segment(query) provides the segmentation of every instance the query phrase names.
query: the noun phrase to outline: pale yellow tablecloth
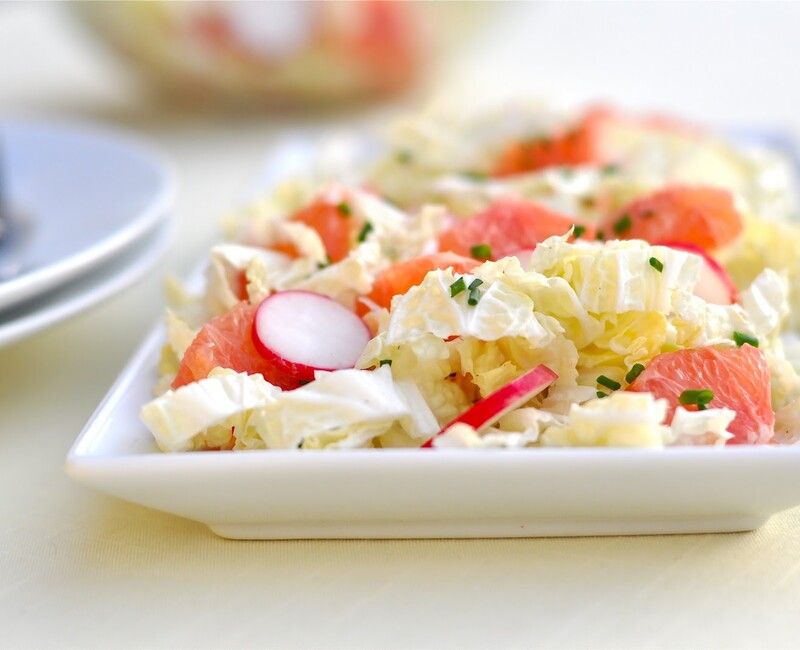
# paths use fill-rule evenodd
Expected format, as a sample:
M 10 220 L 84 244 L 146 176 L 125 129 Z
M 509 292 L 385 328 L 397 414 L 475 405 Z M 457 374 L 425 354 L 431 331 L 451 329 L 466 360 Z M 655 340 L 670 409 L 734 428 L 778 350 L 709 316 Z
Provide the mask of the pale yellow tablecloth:
M 165 270 L 185 272 L 215 234 L 215 217 L 245 191 L 273 134 L 289 121 L 178 119 L 131 108 L 131 88 L 114 76 L 112 63 L 96 60 L 58 8 L 48 5 L 0 6 L 0 109 L 5 113 L 79 116 L 121 122 L 150 132 L 175 159 L 183 182 L 178 205 L 181 238 L 170 260 L 138 286 L 84 315 L 0 353 L 0 647 L 520 647 L 524 646 L 729 647 L 790 647 L 800 645 L 800 509 L 781 514 L 757 533 L 674 537 L 492 541 L 232 542 L 218 539 L 202 526 L 101 496 L 69 482 L 61 468 L 69 445 L 160 308 L 160 277 Z M 594 5 L 528 5 L 489 28 L 484 45 L 450 70 L 457 78 L 474 78 L 477 95 L 488 91 L 480 80 L 492 78 L 492 61 L 507 62 L 509 72 L 494 81 L 581 95 L 608 94 L 638 104 L 681 106 L 698 117 L 729 122 L 758 118 L 800 129 L 797 29 L 800 25 L 798 6 Z

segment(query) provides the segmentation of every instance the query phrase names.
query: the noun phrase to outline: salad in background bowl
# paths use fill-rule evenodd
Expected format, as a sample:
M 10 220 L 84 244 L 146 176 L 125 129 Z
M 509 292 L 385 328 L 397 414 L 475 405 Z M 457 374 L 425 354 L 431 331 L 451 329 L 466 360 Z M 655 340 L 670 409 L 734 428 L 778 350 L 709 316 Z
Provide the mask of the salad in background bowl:
M 225 2 L 181 2 L 160 0 L 153 2 L 80 3 L 77 7 L 83 20 L 164 95 L 183 103 L 200 100 L 239 106 L 269 106 L 277 103 L 304 104 L 344 102 L 396 94 L 419 82 L 437 55 L 474 25 L 474 14 L 484 11 L 476 5 L 396 2 L 392 0 L 356 2 L 229 1 Z
M 155 398 L 141 409 L 141 417 L 163 451 L 385 448 L 502 448 L 532 452 L 541 447 L 641 447 L 791 444 L 797 440 L 800 378 L 784 352 L 781 335 L 797 326 L 798 282 L 796 196 L 788 163 L 774 151 L 743 149 L 697 127 L 661 117 L 631 115 L 603 106 L 571 114 L 518 105 L 473 115 L 432 110 L 399 122 L 379 160 L 354 184 L 298 179 L 226 218 L 229 241 L 211 249 L 206 286 L 199 294 L 172 283 Z

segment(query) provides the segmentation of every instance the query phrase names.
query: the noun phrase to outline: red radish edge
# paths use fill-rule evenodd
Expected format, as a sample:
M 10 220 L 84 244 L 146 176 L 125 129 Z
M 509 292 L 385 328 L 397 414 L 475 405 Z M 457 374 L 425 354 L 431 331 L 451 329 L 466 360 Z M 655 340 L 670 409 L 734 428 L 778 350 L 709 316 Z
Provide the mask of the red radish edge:
M 702 257 L 707 267 L 716 277 L 720 282 L 723 287 L 723 291 L 726 295 L 727 303 L 723 302 L 717 304 L 733 304 L 738 302 L 738 291 L 726 270 L 702 248 L 694 244 L 682 242 L 661 242 L 660 245 L 676 249 L 695 254 Z M 696 294 L 707 299 L 705 295 L 701 295 L 696 292 Z
M 252 339 L 257 351 L 274 366 L 277 376 L 282 378 L 281 387 L 285 389 L 295 388 L 314 379 L 314 373 L 318 370 L 328 371 L 352 368 L 371 337 L 368 327 L 358 316 L 327 296 L 305 290 L 288 290 L 270 295 L 257 307 L 252 330 Z M 291 300 L 295 305 L 284 304 Z
M 463 413 L 450 422 L 431 438 L 423 444 L 421 448 L 431 448 L 435 438 L 441 435 L 450 427 L 459 422 L 471 426 L 478 431 L 483 430 L 498 420 L 507 413 L 519 407 L 553 383 L 559 376 L 546 365 L 540 365 L 529 371 L 493 392 L 473 405 Z

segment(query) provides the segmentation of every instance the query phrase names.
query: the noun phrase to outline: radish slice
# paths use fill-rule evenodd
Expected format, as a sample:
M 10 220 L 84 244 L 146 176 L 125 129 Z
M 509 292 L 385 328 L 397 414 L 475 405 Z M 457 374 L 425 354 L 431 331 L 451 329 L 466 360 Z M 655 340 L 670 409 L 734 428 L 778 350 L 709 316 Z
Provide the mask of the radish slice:
M 522 249 L 515 252 L 509 256 L 515 257 L 519 260 L 520 264 L 525 271 L 531 267 L 531 262 L 534 251 L 533 249 Z
M 533 397 L 542 391 L 558 379 L 558 375 L 548 367 L 544 365 L 540 365 L 503 386 L 479 401 L 444 427 L 432 438 L 422 445 L 423 448 L 430 448 L 435 438 L 445 432 L 448 428 L 457 423 L 467 424 L 477 431 L 484 430 L 507 413 L 521 406 Z
M 255 347 L 262 356 L 274 363 L 277 373 L 287 379 L 282 388 L 292 388 L 313 380 L 315 370 L 335 370 L 353 367 L 372 336 L 365 323 L 356 315 L 327 296 L 307 291 L 290 290 L 273 294 L 264 300 L 257 309 L 253 326 L 253 339 Z
M 704 264 L 701 270 L 699 280 L 694 292 L 698 296 L 710 303 L 724 305 L 735 304 L 738 300 L 738 292 L 730 276 L 718 262 L 712 258 L 701 248 L 692 244 L 680 242 L 668 242 L 661 245 L 695 254 L 703 258 Z

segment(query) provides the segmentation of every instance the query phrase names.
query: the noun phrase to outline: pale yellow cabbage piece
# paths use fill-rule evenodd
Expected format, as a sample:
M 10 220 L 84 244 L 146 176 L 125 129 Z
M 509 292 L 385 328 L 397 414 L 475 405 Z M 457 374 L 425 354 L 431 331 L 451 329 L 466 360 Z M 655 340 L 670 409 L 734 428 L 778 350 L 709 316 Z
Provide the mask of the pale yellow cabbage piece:
M 779 221 L 766 218 L 770 214 L 763 214 L 763 218 L 750 217 L 746 220 L 744 233 L 736 243 L 722 252 L 723 264 L 737 286 L 741 288 L 749 286 L 765 268 L 773 269 L 785 275 L 789 286 L 789 300 L 791 311 L 787 324 L 793 330 L 800 329 L 800 255 L 800 225 L 795 222 Z
M 209 377 L 168 391 L 142 407 L 140 417 L 151 432 L 160 448 L 165 451 L 184 451 L 196 448 L 212 448 L 226 444 L 231 435 L 231 427 L 236 425 L 230 419 L 264 406 L 274 400 L 280 393 L 280 389 L 270 384 L 260 375 L 249 375 L 222 369 L 214 369 Z
M 603 245 L 578 241 L 574 243 L 567 242 L 566 237 L 551 237 L 537 246 L 531 258 L 531 268 L 545 275 L 561 277 L 574 289 L 585 308 L 592 313 L 619 313 L 631 311 L 656 311 L 667 314 L 671 311 L 676 294 L 691 292 L 697 282 L 702 262 L 698 256 L 664 246 L 651 246 L 639 240 L 611 241 Z M 663 263 L 663 271 L 659 272 L 649 263 L 652 257 Z
M 582 405 L 574 404 L 570 410 L 567 424 L 549 427 L 541 436 L 541 445 L 546 446 L 598 446 L 621 447 L 662 447 L 671 435 L 670 429 L 662 424 L 666 416 L 667 404 L 665 400 L 655 400 L 651 394 L 618 391 L 603 399 L 594 399 Z
M 713 408 L 700 411 L 688 411 L 679 406 L 675 412 L 670 427 L 670 438 L 667 444 L 674 445 L 712 445 L 721 446 L 734 436 L 727 429 L 736 416 L 735 411 L 727 408 Z
M 250 423 L 267 447 L 272 449 L 315 448 L 337 448 L 370 446 L 374 439 L 389 432 L 397 425 L 410 437 L 421 443 L 438 431 L 438 424 L 416 386 L 412 381 L 394 381 L 388 368 L 382 367 L 372 371 L 350 369 L 331 372 L 318 372 L 314 381 L 293 391 L 286 391 L 254 413 Z

